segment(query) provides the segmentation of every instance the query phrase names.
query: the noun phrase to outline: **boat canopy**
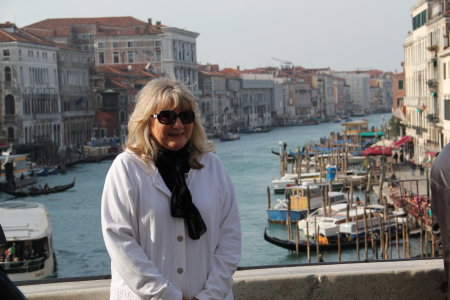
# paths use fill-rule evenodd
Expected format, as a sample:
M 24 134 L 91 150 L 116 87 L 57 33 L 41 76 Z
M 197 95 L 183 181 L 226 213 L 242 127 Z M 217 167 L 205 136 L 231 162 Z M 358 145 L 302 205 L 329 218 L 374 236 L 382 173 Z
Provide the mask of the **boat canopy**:
M 358 134 L 362 137 L 381 137 L 385 135 L 384 131 L 375 131 L 373 132 L 361 132 Z
M 6 239 L 9 241 L 17 240 L 15 241 L 37 239 L 51 235 L 51 228 L 47 210 L 44 205 L 38 203 L 19 201 L 8 201 L 6 202 L 0 202 L 0 223 L 4 231 Z

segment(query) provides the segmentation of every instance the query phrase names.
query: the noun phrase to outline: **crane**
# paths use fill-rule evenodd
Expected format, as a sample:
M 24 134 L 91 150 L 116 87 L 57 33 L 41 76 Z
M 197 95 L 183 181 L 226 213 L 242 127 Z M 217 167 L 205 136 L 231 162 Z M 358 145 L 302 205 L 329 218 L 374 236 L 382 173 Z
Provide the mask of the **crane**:
M 283 60 L 275 57 L 273 57 L 271 58 L 282 63 L 281 68 L 282 69 L 287 70 L 292 68 L 293 66 L 292 62 L 290 61 Z

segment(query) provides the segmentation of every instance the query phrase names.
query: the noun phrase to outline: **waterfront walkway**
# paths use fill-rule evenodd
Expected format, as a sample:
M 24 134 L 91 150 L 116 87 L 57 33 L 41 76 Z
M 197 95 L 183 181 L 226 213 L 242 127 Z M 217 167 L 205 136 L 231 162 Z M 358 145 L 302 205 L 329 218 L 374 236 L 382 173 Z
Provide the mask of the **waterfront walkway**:
M 414 194 L 417 194 L 417 190 L 419 195 L 427 195 L 427 187 L 429 190 L 429 171 L 427 168 L 423 168 L 421 172 L 418 166 L 414 171 L 409 164 L 403 163 L 405 164 L 397 164 L 391 167 L 386 173 L 386 179 L 391 178 L 393 173 L 398 180 L 404 182 L 402 186 L 405 190 Z M 430 193 L 428 190 L 428 194 Z

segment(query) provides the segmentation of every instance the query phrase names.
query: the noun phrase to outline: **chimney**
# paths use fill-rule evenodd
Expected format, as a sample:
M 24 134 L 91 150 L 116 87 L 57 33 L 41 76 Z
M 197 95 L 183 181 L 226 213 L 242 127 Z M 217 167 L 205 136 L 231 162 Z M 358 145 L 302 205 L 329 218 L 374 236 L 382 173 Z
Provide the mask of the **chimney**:
M 148 18 L 148 25 L 152 26 L 152 19 L 150 18 Z
M 240 70 L 240 66 L 238 66 L 235 68 L 239 71 Z
M 156 21 L 156 26 L 159 27 L 161 26 L 161 21 Z

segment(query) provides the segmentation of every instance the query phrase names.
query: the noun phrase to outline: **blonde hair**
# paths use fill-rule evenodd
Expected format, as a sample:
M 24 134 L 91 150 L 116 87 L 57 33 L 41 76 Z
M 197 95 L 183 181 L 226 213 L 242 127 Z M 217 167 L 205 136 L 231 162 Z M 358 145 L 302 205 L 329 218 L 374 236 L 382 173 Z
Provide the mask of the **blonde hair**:
M 204 167 L 198 162 L 198 158 L 204 153 L 214 151 L 214 144 L 208 140 L 201 119 L 196 100 L 192 93 L 182 84 L 175 80 L 167 78 L 159 78 L 151 81 L 142 88 L 137 95 L 137 102 L 134 110 L 130 117 L 128 124 L 128 139 L 126 147 L 140 156 L 143 160 L 147 162 L 155 159 L 157 153 L 158 147 L 155 141 L 151 138 L 150 129 L 151 124 L 150 121 L 152 115 L 159 112 L 162 109 L 172 109 L 180 108 L 183 110 L 193 110 L 196 116 L 193 125 L 192 135 L 190 139 L 190 153 L 189 162 L 191 167 L 195 169 Z

